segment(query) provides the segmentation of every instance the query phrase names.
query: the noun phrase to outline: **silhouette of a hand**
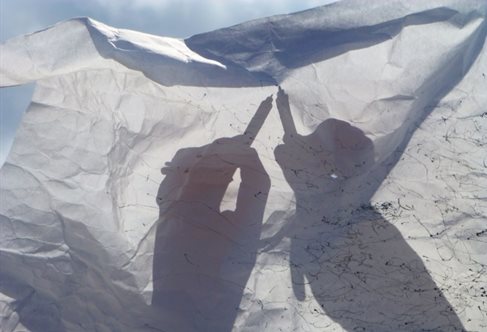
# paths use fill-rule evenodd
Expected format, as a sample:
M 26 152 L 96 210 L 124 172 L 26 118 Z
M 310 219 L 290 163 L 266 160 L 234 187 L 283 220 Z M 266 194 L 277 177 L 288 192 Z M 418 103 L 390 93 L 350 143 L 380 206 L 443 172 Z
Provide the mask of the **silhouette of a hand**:
M 255 262 L 260 235 L 264 210 L 270 185 L 270 181 L 256 151 L 250 145 L 271 108 L 272 99 L 268 98 L 262 103 L 251 121 L 245 134 L 230 138 L 220 138 L 205 146 L 180 150 L 162 171 L 166 176 L 160 186 L 157 198 L 160 209 L 160 218 L 156 233 L 153 276 L 154 280 L 153 304 L 181 315 L 189 321 L 200 321 L 199 329 L 230 331 L 237 313 L 242 294 Z M 235 211 L 221 211 L 222 201 L 237 169 L 239 169 L 241 181 L 238 187 Z
M 289 105 L 288 96 L 280 89 L 277 98 L 277 105 L 285 133 L 283 140 L 284 144 L 278 146 L 275 151 L 276 160 L 281 167 L 288 182 L 294 191 L 310 197 L 318 195 L 323 200 L 323 195 L 327 195 L 327 199 L 341 195 L 345 182 L 367 171 L 373 163 L 373 144 L 360 129 L 353 127 L 346 122 L 335 119 L 329 119 L 320 124 L 312 134 L 306 136 L 300 135 L 296 132 Z
M 270 239 L 273 243 L 284 237 L 290 238 L 290 267 L 293 291 L 298 300 L 306 301 L 305 284 L 309 285 L 312 295 L 329 317 L 336 321 L 346 330 L 381 331 L 384 326 L 395 326 L 397 331 L 442 330 L 463 331 L 462 324 L 428 272 L 421 259 L 402 236 L 400 231 L 369 204 L 378 185 L 387 177 L 387 172 L 373 173 L 382 166 L 374 164 L 374 149 L 372 141 L 359 129 L 343 121 L 329 119 L 320 124 L 313 133 L 307 136 L 298 135 L 295 130 L 286 94 L 280 89 L 277 99 L 277 104 L 285 132 L 284 143 L 275 149 L 276 159 L 296 197 L 296 213 L 275 237 Z M 374 179 L 369 179 L 370 174 L 375 174 Z

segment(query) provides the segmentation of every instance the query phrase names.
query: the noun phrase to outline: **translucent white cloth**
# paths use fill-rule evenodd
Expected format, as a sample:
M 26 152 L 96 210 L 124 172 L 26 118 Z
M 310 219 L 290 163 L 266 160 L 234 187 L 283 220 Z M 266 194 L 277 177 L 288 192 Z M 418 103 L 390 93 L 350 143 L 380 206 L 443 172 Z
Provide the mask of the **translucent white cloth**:
M 7 86 L 37 81 L 36 90 L 0 176 L 0 331 L 15 331 L 352 331 L 485 330 L 487 323 L 485 312 L 487 211 L 487 54 L 485 50 L 487 4 L 483 1 L 364 1 L 345 1 L 299 13 L 262 19 L 180 40 L 113 28 L 87 18 L 73 19 L 33 34 L 15 38 L 1 45 L 0 85 Z

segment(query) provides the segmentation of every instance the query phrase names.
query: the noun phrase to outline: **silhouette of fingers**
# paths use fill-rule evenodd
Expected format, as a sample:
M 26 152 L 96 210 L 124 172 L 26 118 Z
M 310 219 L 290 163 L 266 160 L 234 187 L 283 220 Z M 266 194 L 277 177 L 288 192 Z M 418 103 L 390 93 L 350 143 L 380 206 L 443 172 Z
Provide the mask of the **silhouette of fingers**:
M 246 144 L 251 145 L 255 139 L 255 138 L 262 127 L 269 113 L 272 108 L 272 103 L 273 99 L 271 95 L 261 102 L 255 114 L 252 118 L 247 127 L 243 135 L 250 140 Z

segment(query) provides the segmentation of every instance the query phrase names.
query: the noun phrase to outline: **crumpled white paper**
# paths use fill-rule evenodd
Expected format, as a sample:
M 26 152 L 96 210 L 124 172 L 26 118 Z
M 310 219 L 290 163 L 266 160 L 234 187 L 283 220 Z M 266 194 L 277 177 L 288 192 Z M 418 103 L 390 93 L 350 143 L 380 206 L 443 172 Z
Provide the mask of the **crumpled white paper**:
M 14 38 L 1 45 L 0 82 L 2 87 L 36 81 L 36 90 L 0 176 L 0 331 L 381 331 L 479 331 L 487 328 L 486 306 L 487 124 L 487 61 L 485 47 L 487 4 L 483 1 L 444 1 L 395 1 L 366 3 L 351 0 L 299 13 L 262 19 L 180 40 L 113 28 L 87 18 L 69 20 L 30 35 Z

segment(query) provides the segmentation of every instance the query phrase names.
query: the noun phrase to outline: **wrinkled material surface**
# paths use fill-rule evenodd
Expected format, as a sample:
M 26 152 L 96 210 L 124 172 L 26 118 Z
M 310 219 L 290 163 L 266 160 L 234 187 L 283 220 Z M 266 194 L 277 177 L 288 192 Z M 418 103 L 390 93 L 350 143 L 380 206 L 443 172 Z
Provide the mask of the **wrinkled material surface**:
M 180 40 L 113 28 L 90 19 L 72 19 L 30 35 L 14 38 L 1 45 L 0 84 L 5 87 L 35 81 L 37 87 L 0 175 L 0 331 L 396 331 L 478 331 L 487 330 L 487 218 L 487 54 L 485 46 L 487 4 L 483 1 L 382 1 L 366 3 L 351 0 L 298 13 L 262 19 Z

